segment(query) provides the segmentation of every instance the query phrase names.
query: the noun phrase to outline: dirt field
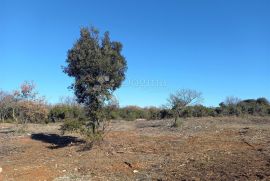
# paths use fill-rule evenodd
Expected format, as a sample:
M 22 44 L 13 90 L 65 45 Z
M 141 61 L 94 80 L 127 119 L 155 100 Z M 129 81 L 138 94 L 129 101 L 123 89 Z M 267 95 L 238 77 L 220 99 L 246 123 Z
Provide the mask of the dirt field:
M 203 180 L 270 180 L 270 118 L 253 118 L 212 118 L 190 119 L 185 120 L 182 126 L 176 129 L 171 127 L 171 120 L 146 121 L 138 120 L 133 122 L 117 121 L 112 122 L 110 132 L 105 136 L 105 140 L 99 145 L 94 145 L 92 149 L 88 151 L 83 150 L 83 142 L 74 136 L 61 136 L 57 124 L 41 125 L 30 125 L 27 132 L 23 134 L 14 133 L 14 124 L 0 124 L 0 180 L 9 181 L 42 181 L 97 180 L 190 180 L 198 181 Z

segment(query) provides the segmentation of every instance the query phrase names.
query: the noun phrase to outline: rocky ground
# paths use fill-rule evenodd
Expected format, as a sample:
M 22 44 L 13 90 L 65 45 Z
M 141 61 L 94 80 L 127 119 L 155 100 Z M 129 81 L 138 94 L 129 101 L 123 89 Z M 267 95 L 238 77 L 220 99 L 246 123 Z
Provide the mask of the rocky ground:
M 60 135 L 59 124 L 37 125 L 29 125 L 26 132 L 18 132 L 14 124 L 0 124 L 0 180 L 9 181 L 59 181 L 117 180 L 208 180 L 270 180 L 270 118 L 262 118 L 258 117 L 244 118 L 224 117 L 226 118 L 194 118 L 185 120 L 180 128 L 171 128 L 172 120 L 155 120 L 151 121 L 139 120 L 131 122 L 121 121 L 113 121 L 103 142 L 95 145 L 89 150 L 84 150 L 83 140 L 73 135 Z

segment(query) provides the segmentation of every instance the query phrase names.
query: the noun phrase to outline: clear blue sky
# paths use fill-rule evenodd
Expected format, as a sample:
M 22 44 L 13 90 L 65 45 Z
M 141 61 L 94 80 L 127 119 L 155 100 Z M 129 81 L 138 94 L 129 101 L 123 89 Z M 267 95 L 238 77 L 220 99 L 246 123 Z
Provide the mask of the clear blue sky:
M 94 25 L 102 32 L 109 30 L 113 40 L 121 41 L 124 46 L 123 52 L 128 62 L 128 68 L 125 85 L 115 92 L 121 105 L 158 106 L 165 104 L 169 94 L 180 88 L 189 88 L 201 91 L 205 99 L 204 104 L 208 106 L 215 106 L 227 96 L 236 96 L 243 99 L 248 98 L 266 97 L 270 99 L 270 0 L 146 0 L 98 0 L 94 1 L 84 0 L 0 0 L 0 89 L 8 91 L 15 89 L 25 80 L 31 80 L 35 81 L 40 94 L 46 96 L 49 102 L 54 103 L 62 96 L 72 95 L 72 91 L 66 89 L 73 81 L 62 72 L 61 66 L 65 64 L 67 50 L 72 47 L 74 42 L 79 36 L 79 29 L 83 26 Z M 145 86 L 137 86 L 135 82 L 143 83 Z

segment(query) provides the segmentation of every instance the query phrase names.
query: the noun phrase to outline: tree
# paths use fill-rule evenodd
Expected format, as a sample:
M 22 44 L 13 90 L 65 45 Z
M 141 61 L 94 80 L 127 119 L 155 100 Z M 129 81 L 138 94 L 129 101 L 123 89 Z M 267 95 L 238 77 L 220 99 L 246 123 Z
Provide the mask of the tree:
M 241 99 L 237 97 L 231 96 L 230 96 L 226 98 L 224 104 L 227 106 L 235 106 L 242 101 L 241 100 Z
M 92 133 L 95 133 L 103 120 L 102 112 L 105 101 L 109 100 L 110 96 L 112 95 L 113 91 L 120 87 L 122 82 L 125 78 L 125 73 L 127 69 L 127 64 L 125 59 L 121 52 L 122 50 L 122 43 L 110 40 L 109 32 L 105 32 L 103 38 L 99 38 L 99 31 L 93 27 L 91 28 L 82 28 L 80 32 L 80 38 L 75 43 L 72 48 L 68 50 L 66 63 L 67 65 L 64 69 L 64 73 L 71 77 L 75 77 L 75 82 L 71 86 L 74 92 L 78 102 L 84 104 L 84 105 L 88 119 L 85 127 L 89 132 L 92 127 Z
M 45 122 L 47 121 L 48 111 L 48 107 L 47 105 L 44 97 L 39 97 L 37 92 L 35 92 L 35 86 L 33 82 L 28 82 L 26 81 L 21 85 L 19 89 L 12 92 L 12 93 L 0 91 L 0 118 L 2 121 L 6 120 L 11 119 L 17 123 L 21 123 L 34 122 L 36 123 L 41 122 Z
M 11 115 L 10 116 L 11 111 L 9 111 L 13 109 L 11 107 L 12 100 L 13 102 L 12 96 L 7 93 L 3 91 L 0 91 L 0 120 L 3 121 L 6 119 L 8 119 Z
M 0 91 L 0 117 L 3 122 L 6 119 L 12 119 L 17 122 L 17 119 L 16 112 L 18 108 L 17 103 L 18 100 L 16 94 L 17 96 L 17 94 L 16 90 L 13 94 L 5 92 L 4 91 Z
M 21 84 L 20 89 L 14 92 L 17 107 L 17 111 L 21 122 L 25 124 L 29 122 L 36 123 L 40 122 L 44 122 L 47 118 L 48 114 L 48 108 L 44 97 L 40 97 L 38 96 L 38 92 L 36 90 L 36 85 L 32 82 L 25 81 L 25 82 Z
M 255 101 L 258 103 L 258 104 L 268 106 L 270 105 L 269 101 L 265 98 L 263 97 L 259 98 Z
M 222 113 L 225 115 L 239 115 L 241 114 L 241 110 L 240 110 L 239 106 L 241 103 L 241 99 L 237 97 L 231 96 L 228 97 L 227 96 L 224 102 L 220 104 L 222 108 Z
M 182 89 L 172 94 L 171 94 L 168 100 L 169 106 L 173 113 L 175 119 L 174 123 L 175 127 L 177 125 L 177 121 L 183 110 L 184 107 L 198 104 L 202 102 L 202 93 L 198 92 L 194 90 L 188 89 Z

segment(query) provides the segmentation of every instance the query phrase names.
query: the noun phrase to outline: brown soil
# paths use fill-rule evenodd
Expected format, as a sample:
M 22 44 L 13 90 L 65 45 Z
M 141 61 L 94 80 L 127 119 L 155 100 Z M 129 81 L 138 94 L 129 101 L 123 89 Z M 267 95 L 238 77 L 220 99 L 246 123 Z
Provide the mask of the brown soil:
M 0 180 L 9 181 L 48 181 L 53 180 L 57 181 L 82 180 L 193 180 L 263 180 L 270 180 L 270 119 L 264 118 L 232 118 L 211 118 L 189 119 L 185 120 L 180 128 L 171 128 L 172 120 L 147 121 L 141 120 L 132 122 L 118 121 L 112 122 L 110 130 L 102 143 L 94 145 L 90 150 L 85 151 L 83 141 L 73 135 L 61 136 L 57 124 L 41 125 L 29 125 L 26 133 L 20 135 L 13 131 L 15 124 L 0 124 L 0 166 L 3 170 L 0 174 Z

